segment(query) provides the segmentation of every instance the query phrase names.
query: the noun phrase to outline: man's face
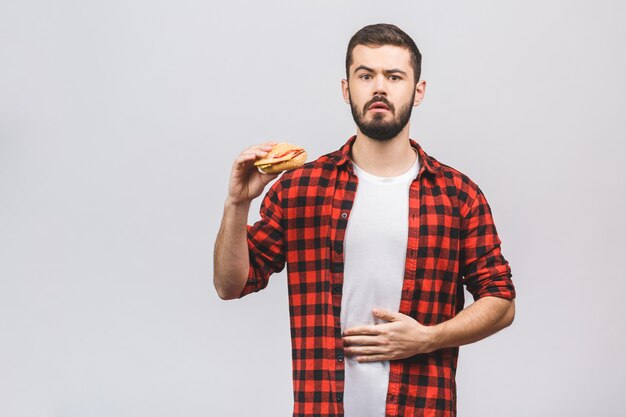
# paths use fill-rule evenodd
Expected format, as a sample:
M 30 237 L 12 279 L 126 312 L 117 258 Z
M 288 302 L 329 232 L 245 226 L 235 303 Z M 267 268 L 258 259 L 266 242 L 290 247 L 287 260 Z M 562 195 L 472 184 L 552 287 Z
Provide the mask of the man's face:
M 370 47 L 363 45 L 358 45 L 352 50 L 352 63 L 349 69 L 349 81 L 342 80 L 342 88 L 345 101 L 350 104 L 353 117 L 360 131 L 367 136 L 373 139 L 383 141 L 389 140 L 397 136 L 408 124 L 413 106 L 417 106 L 422 100 L 426 84 L 423 80 L 416 84 L 414 80 L 414 73 L 410 63 L 410 54 L 408 49 L 389 45 L 378 47 Z

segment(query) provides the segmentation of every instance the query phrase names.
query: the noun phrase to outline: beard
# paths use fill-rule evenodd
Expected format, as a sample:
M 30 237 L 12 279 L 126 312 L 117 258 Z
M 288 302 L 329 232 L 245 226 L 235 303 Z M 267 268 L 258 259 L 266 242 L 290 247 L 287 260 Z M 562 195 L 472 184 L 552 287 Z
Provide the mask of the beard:
M 411 100 L 405 105 L 401 107 L 396 116 L 395 107 L 383 96 L 376 96 L 364 105 L 361 113 L 357 108 L 352 101 L 351 97 L 349 94 L 350 105 L 353 118 L 359 129 L 363 134 L 372 139 L 380 141 L 387 141 L 397 136 L 409 122 L 412 110 L 412 105 L 415 95 L 414 90 Z M 375 113 L 371 121 L 365 121 L 365 115 L 370 105 L 376 102 L 382 102 L 386 104 L 390 112 L 395 116 L 390 120 L 384 120 L 386 114 L 382 113 Z

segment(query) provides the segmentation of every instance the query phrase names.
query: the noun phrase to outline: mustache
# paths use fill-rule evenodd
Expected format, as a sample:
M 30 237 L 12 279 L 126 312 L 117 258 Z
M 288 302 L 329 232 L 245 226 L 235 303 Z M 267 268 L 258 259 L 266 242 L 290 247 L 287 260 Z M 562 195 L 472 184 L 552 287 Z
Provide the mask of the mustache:
M 371 100 L 364 105 L 364 109 L 363 111 L 364 113 L 368 110 L 371 105 L 375 103 L 380 102 L 384 103 L 389 109 L 391 111 L 395 113 L 395 107 L 383 96 L 374 96 Z

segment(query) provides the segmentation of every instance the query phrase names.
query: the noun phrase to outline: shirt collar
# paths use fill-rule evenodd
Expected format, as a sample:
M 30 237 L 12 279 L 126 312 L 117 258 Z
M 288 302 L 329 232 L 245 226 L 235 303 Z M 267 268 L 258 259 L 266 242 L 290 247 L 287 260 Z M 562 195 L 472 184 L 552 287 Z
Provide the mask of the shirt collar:
M 442 167 L 438 161 L 427 154 L 426 153 L 417 142 L 409 138 L 410 143 L 413 148 L 417 150 L 418 154 L 420 168 L 432 174 L 437 173 Z M 351 161 L 350 154 L 350 150 L 356 139 L 356 134 L 348 139 L 348 141 L 336 152 L 334 157 L 336 166 L 341 166 Z M 351 169 L 351 164 L 349 164 L 349 165 Z

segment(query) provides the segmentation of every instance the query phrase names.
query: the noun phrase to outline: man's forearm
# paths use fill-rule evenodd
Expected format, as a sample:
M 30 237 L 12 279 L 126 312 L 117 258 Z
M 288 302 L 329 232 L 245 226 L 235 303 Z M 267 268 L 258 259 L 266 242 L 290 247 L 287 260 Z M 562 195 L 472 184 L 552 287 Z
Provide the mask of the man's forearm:
M 508 326 L 512 323 L 515 313 L 515 307 L 514 300 L 509 300 L 497 297 L 489 296 L 479 299 L 460 312 L 456 317 L 432 327 L 435 334 L 435 343 L 436 349 L 466 345 L 480 340 L 487 337 Z
M 214 251 L 214 285 L 221 299 L 232 299 L 238 296 L 245 285 L 249 269 L 249 259 L 247 243 L 247 220 L 250 203 L 234 204 L 227 200 L 224 206 L 224 212 L 221 225 L 216 239 Z

